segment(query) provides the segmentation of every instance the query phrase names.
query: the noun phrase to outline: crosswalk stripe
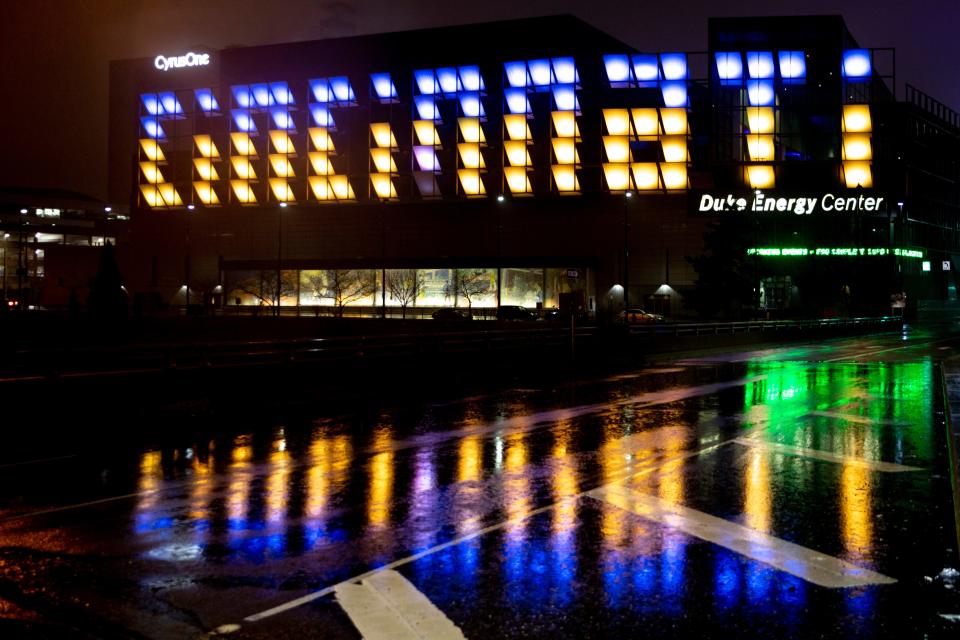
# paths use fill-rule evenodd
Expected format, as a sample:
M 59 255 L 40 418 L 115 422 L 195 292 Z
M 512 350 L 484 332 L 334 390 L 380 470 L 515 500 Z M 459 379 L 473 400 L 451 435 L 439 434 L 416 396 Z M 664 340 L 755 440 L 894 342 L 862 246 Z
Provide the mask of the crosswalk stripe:
M 340 584 L 335 589 L 336 598 L 365 640 L 466 640 L 460 629 L 422 593 L 396 570 L 385 570 L 376 573 L 356 584 Z
M 780 443 L 769 442 L 751 438 L 736 438 L 733 442 L 745 446 L 770 452 L 817 459 L 876 471 L 892 473 L 922 471 L 922 468 L 881 461 L 872 460 L 814 449 L 797 447 Z
M 598 500 L 605 501 L 627 511 L 737 552 L 749 558 L 763 563 L 817 585 L 829 588 L 841 588 L 877 584 L 893 584 L 894 579 L 847 562 L 717 517 L 632 490 L 621 485 L 613 484 L 588 492 L 588 496 Z

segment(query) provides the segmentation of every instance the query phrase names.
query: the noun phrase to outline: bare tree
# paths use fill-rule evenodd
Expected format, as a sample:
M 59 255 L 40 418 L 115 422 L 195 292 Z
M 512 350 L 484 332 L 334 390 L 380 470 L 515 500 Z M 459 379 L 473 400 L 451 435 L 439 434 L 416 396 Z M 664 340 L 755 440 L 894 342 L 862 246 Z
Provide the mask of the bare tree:
M 376 291 L 376 276 L 374 271 L 368 270 L 326 270 L 310 275 L 307 279 L 307 283 L 316 298 L 325 298 L 333 300 L 337 317 L 343 317 L 344 306 L 370 296 Z
M 387 290 L 393 299 L 400 303 L 403 318 L 405 318 L 405 312 L 408 305 L 414 303 L 423 285 L 424 281 L 422 274 L 417 269 L 397 269 L 386 271 L 386 284 Z
M 490 280 L 486 272 L 481 269 L 454 269 L 451 273 L 451 277 L 444 289 L 444 297 L 453 298 L 455 307 L 458 296 L 467 300 L 468 309 L 472 309 L 473 299 L 490 291 L 491 285 Z
M 231 286 L 231 295 L 238 293 L 246 294 L 255 298 L 260 306 L 273 306 L 277 300 L 277 275 L 275 270 L 265 270 L 263 271 L 249 271 L 237 272 Z M 286 270 L 281 272 L 280 285 L 280 298 L 293 296 L 297 293 L 296 271 Z

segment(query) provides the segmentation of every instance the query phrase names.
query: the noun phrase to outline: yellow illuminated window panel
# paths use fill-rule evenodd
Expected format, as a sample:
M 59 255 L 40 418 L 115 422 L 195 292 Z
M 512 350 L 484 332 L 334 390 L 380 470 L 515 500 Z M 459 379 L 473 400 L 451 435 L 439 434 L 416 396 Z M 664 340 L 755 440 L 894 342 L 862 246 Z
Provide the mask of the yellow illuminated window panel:
M 632 163 L 630 166 L 635 187 L 639 190 L 656 190 L 660 188 L 660 178 L 658 168 L 656 163 Z
M 212 162 L 209 158 L 195 158 L 193 162 L 198 176 L 203 181 L 219 180 L 219 176 Z
M 161 162 L 165 161 L 164 155 L 157 141 L 150 139 L 140 139 L 140 145 L 144 155 L 147 159 L 153 162 Z
M 271 154 L 269 157 L 270 163 L 275 175 L 282 178 L 290 178 L 295 177 L 295 174 L 293 166 L 286 155 L 280 154 Z
M 866 133 L 872 131 L 872 121 L 868 105 L 844 105 L 842 116 L 842 131 L 845 133 Z
M 845 184 L 847 188 L 854 188 L 859 187 L 868 188 L 873 187 L 871 166 L 869 162 L 843 162 L 842 166 L 843 170 Z
M 660 115 L 664 133 L 668 135 L 687 135 L 689 132 L 687 116 L 686 110 L 682 108 L 661 108 Z
M 219 152 L 210 135 L 195 135 L 194 139 L 197 150 L 200 156 L 204 158 L 218 159 L 220 156 Z
M 276 200 L 282 202 L 295 202 L 295 199 L 292 188 L 286 180 L 282 178 L 270 178 L 269 182 L 271 190 Z
M 333 141 L 327 129 L 322 127 L 316 127 L 308 129 L 308 131 L 313 147 L 316 151 L 322 151 L 331 153 L 335 152 L 335 149 Z
M 316 175 L 330 175 L 336 173 L 331 160 L 327 152 L 315 151 L 308 154 L 311 165 Z
M 518 194 L 532 193 L 531 185 L 525 168 L 521 167 L 506 167 L 504 170 L 504 175 L 506 179 L 507 185 L 511 193 Z
M 767 134 L 748 134 L 746 137 L 748 156 L 751 161 L 774 161 L 775 147 L 773 135 Z
M 230 133 L 236 155 L 244 156 L 257 157 L 256 149 L 249 135 L 241 132 Z
M 604 175 L 609 190 L 614 191 L 624 191 L 630 188 L 630 168 L 628 164 L 612 163 L 604 163 L 603 167 Z
M 610 136 L 627 136 L 630 132 L 630 117 L 627 109 L 603 109 L 603 116 L 605 125 L 607 132 Z
M 389 123 L 370 123 L 370 129 L 373 140 L 376 147 L 389 149 L 397 147 L 397 142 L 391 130 Z
M 853 161 L 868 160 L 872 159 L 872 151 L 870 134 L 843 134 L 843 149 L 842 147 L 843 160 Z
M 504 148 L 508 165 L 514 167 L 520 167 L 532 165 L 526 142 L 524 141 L 504 141 Z
M 642 137 L 657 136 L 660 132 L 659 121 L 656 108 L 636 108 L 631 110 L 631 114 L 633 121 L 635 134 Z
M 168 206 L 181 206 L 183 203 L 178 192 L 176 190 L 172 184 L 168 183 L 160 184 L 153 186 L 159 194 L 163 205 Z
M 769 165 L 755 165 L 746 167 L 746 175 L 747 183 L 750 188 L 757 189 L 771 188 L 775 186 L 775 173 L 773 167 Z
M 292 140 L 286 132 L 274 130 L 275 131 L 270 131 L 270 136 L 271 142 L 276 153 L 283 154 L 287 154 L 291 155 L 296 153 Z
M 159 170 L 155 162 L 140 162 L 140 168 L 146 182 L 150 184 L 156 184 L 165 182 L 162 172 Z
M 663 136 L 660 141 L 665 161 L 669 163 L 685 162 L 688 160 L 687 143 L 686 136 L 675 135 L 673 136 Z
M 485 163 L 482 155 L 480 151 L 480 145 L 471 143 L 459 143 L 457 146 L 460 159 L 463 167 L 469 169 L 474 169 L 485 168 Z
M 434 146 L 441 144 L 439 135 L 433 122 L 429 120 L 417 120 L 413 122 L 415 132 L 419 145 Z
M 570 193 L 579 191 L 579 183 L 574 166 L 570 165 L 552 165 L 552 171 L 554 182 L 558 191 L 562 193 Z
M 392 155 L 390 148 L 375 148 L 370 150 L 371 159 L 377 172 L 382 173 L 395 173 L 399 171 Z
M 328 179 L 330 187 L 338 200 L 350 200 L 355 199 L 355 194 L 346 176 L 330 176 Z
M 143 199 L 150 207 L 158 207 L 163 206 L 163 201 L 157 188 L 151 185 L 141 185 L 140 188 Z
M 580 134 L 576 119 L 575 111 L 554 111 L 552 114 L 552 121 L 556 137 L 567 138 L 579 138 Z
M 251 180 L 256 179 L 257 176 L 251 163 L 246 157 L 234 156 L 231 160 L 235 176 L 242 180 Z
M 680 190 L 688 188 L 688 180 L 686 163 L 679 162 L 677 163 L 660 163 L 660 169 L 664 187 L 668 190 Z
M 256 197 L 248 181 L 240 179 L 235 179 L 230 181 L 234 196 L 237 201 L 243 204 L 253 204 L 257 202 Z
M 458 176 L 463 193 L 473 196 L 486 194 L 485 189 L 481 179 L 480 172 L 476 169 L 459 169 Z
M 212 205 L 219 204 L 219 199 L 214 189 L 209 181 L 195 181 L 193 184 L 197 196 L 204 205 Z
M 532 137 L 527 121 L 526 116 L 522 114 L 512 114 L 504 116 L 504 122 L 509 140 L 530 140 Z
M 479 118 L 474 118 L 462 117 L 458 119 L 458 124 L 461 135 L 464 142 L 473 143 L 485 143 L 486 139 Z
M 320 201 L 347 200 L 351 200 L 355 199 L 355 194 L 348 181 L 346 176 L 330 176 L 329 178 L 317 176 L 310 176 L 308 181 L 315 198 Z
M 580 159 L 576 147 L 575 138 L 552 138 L 552 146 L 557 164 L 565 165 L 578 164 Z
M 603 136 L 603 143 L 607 160 L 612 163 L 618 163 L 629 162 L 630 156 L 629 138 L 626 136 Z
M 749 107 L 746 109 L 747 115 L 747 126 L 751 134 L 772 134 L 775 130 L 775 120 L 773 107 Z
M 389 173 L 371 173 L 370 177 L 376 196 L 386 199 L 396 197 L 397 193 Z

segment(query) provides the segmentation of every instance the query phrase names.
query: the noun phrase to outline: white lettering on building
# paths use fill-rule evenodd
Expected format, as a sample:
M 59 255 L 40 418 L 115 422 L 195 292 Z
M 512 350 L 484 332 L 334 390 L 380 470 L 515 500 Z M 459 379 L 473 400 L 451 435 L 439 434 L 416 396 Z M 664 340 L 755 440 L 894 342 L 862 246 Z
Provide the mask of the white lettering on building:
M 749 198 L 732 194 L 717 196 L 706 194 L 701 195 L 698 210 L 704 213 L 726 213 L 747 211 L 761 213 L 792 213 L 796 215 L 805 215 L 822 212 L 882 212 L 883 197 L 867 196 L 840 196 L 828 193 L 820 197 L 779 197 L 757 192 Z
M 179 56 L 168 56 L 158 55 L 154 60 L 154 65 L 156 69 L 163 71 L 167 71 L 174 68 L 178 68 L 200 66 L 205 66 L 209 64 L 210 58 L 209 54 L 189 52 Z

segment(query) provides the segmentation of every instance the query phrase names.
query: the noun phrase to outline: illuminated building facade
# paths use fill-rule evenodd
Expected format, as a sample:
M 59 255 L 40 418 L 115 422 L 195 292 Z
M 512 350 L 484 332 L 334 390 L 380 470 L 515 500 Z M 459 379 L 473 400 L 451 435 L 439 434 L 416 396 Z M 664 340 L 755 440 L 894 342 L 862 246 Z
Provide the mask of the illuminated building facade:
M 166 53 L 149 60 L 116 61 L 111 68 L 111 200 L 131 202 L 133 232 L 123 271 L 135 295 L 150 295 L 160 304 L 354 306 L 373 312 L 405 306 L 428 311 L 441 306 L 581 306 L 590 313 L 610 314 L 627 304 L 681 315 L 683 298 L 699 277 L 688 257 L 701 254 L 710 225 L 739 221 L 743 257 L 756 281 L 754 305 L 777 310 L 799 306 L 820 312 L 852 297 L 864 308 L 884 307 L 891 292 L 912 287 L 920 297 L 946 298 L 953 269 L 924 276 L 923 264 L 950 261 L 956 245 L 956 190 L 928 200 L 916 180 L 942 161 L 906 151 L 927 144 L 915 122 L 956 145 L 956 114 L 925 108 L 923 95 L 909 88 L 910 102 L 894 101 L 893 50 L 861 49 L 838 17 L 711 20 L 708 51 L 642 53 L 572 17 L 559 17 L 216 51 Z M 914 232 L 925 215 L 938 233 Z M 824 288 L 814 282 L 827 271 L 837 278 Z M 928 202 L 948 203 L 934 213 Z

